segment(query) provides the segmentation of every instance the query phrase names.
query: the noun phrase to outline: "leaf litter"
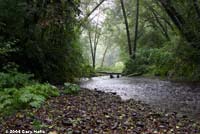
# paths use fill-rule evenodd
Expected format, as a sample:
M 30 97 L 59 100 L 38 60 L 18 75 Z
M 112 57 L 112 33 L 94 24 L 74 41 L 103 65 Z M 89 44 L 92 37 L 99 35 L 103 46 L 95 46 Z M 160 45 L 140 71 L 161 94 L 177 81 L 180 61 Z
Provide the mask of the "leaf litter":
M 76 95 L 63 95 L 49 99 L 41 108 L 37 109 L 33 109 L 25 110 L 18 112 L 14 115 L 5 118 L 5 119 L 0 125 L 0 133 L 4 134 L 6 130 L 43 130 L 49 134 L 200 134 L 200 123 L 197 121 L 193 121 L 186 117 L 178 117 L 176 113 L 160 113 L 152 109 L 147 105 L 135 100 L 131 99 L 126 101 L 122 101 L 120 97 L 114 94 L 110 93 L 106 93 L 99 91 L 94 91 L 83 89 Z

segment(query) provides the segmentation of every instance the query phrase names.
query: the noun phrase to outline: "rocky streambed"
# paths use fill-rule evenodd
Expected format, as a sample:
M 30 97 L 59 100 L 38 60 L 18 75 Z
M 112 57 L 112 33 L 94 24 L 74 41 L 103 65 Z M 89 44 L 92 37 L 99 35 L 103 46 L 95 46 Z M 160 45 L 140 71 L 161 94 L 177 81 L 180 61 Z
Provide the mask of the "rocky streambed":
M 30 131 L 39 130 L 48 134 L 200 134 L 200 124 L 196 121 L 192 121 L 185 117 L 177 117 L 177 113 L 161 113 L 151 109 L 148 105 L 142 103 L 131 99 L 124 101 L 118 96 L 113 93 L 106 93 L 99 91 L 95 91 L 83 89 L 76 95 L 62 95 L 58 97 L 52 98 L 45 103 L 40 109 L 33 109 L 20 111 L 12 116 L 6 118 L 0 125 L 0 133 L 4 134 L 7 130 L 25 130 Z
M 152 79 L 148 78 L 138 77 L 131 78 L 125 77 L 110 79 L 109 76 L 105 76 L 101 77 L 95 77 L 87 80 L 83 80 L 81 83 L 81 87 L 93 90 L 95 89 L 95 90 L 107 92 L 113 92 L 120 96 L 123 100 L 133 99 L 148 104 L 154 109 L 164 112 L 172 112 L 178 113 L 178 116 L 187 116 L 191 118 L 191 119 L 200 120 L 200 84 L 196 83 L 185 83 L 165 81 L 157 79 Z

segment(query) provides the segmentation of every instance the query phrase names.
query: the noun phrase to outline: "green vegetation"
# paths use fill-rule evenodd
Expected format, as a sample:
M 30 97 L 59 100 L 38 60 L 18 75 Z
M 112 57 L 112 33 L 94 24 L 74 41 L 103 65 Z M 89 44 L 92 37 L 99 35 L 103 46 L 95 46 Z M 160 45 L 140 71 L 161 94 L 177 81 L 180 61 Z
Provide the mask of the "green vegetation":
M 106 16 L 104 21 L 99 23 L 95 21 L 90 23 L 90 25 L 95 26 L 101 23 L 100 38 L 104 41 L 99 41 L 98 47 L 101 52 L 96 62 L 96 70 L 99 71 L 106 70 L 111 71 L 115 70 L 115 64 L 111 61 L 119 62 L 123 62 L 125 66 L 122 72 L 127 75 L 138 74 L 150 76 L 158 76 L 177 80 L 200 81 L 200 56 L 199 37 L 200 33 L 199 30 L 200 4 L 197 0 L 191 1 L 187 0 L 183 2 L 176 0 L 172 1 L 168 0 L 160 0 L 156 1 L 152 0 L 147 1 L 143 0 L 140 1 L 136 0 L 119 0 L 114 2 L 113 3 L 114 7 L 107 6 L 101 7 L 106 10 L 101 12 Z M 88 42 L 84 41 L 89 44 L 90 36 L 82 35 L 84 38 L 88 37 Z M 89 28 L 85 31 L 91 31 Z M 99 30 L 97 29 L 96 33 L 98 34 Z
M 17 73 L 1 73 L 0 76 L 0 102 L 0 117 L 3 117 L 3 115 L 8 115 L 19 110 L 31 107 L 35 108 L 39 108 L 45 101 L 47 99 L 51 97 L 52 96 L 58 96 L 59 92 L 57 88 L 48 84 L 40 84 L 29 79 L 33 75 L 31 75 L 19 73 L 15 72 Z
M 14 72 L 5 73 L 1 72 L 0 75 L 0 88 L 12 88 L 12 87 L 16 88 L 20 88 L 31 84 L 34 83 L 34 82 L 29 79 L 33 77 L 34 76 L 30 74 L 26 74 L 20 73 L 16 71 Z
M 117 0 L 113 1 L 99 0 L 0 0 L 0 120 L 11 114 L 24 109 L 39 109 L 46 100 L 55 97 L 60 99 L 69 96 L 80 95 L 80 87 L 76 84 L 71 84 L 83 77 L 92 77 L 97 72 L 103 71 L 123 73 L 129 76 L 139 75 L 150 76 L 156 76 L 173 79 L 195 81 L 200 81 L 200 2 L 196 0 L 186 0 L 182 1 L 178 0 Z M 37 120 L 34 120 L 32 125 L 39 129 L 44 123 Z M 60 93 L 65 96 L 58 97 Z M 70 123 L 64 121 L 65 125 Z M 61 99 L 57 102 L 61 103 Z M 59 90 L 58 87 L 64 90 Z
M 76 94 L 80 91 L 80 87 L 76 84 L 66 83 L 64 83 L 64 89 L 63 93 L 68 94 Z
M 62 84 L 67 81 L 72 83 L 77 78 L 83 76 L 89 76 L 92 71 L 91 67 L 86 63 L 82 55 L 82 47 L 79 42 L 80 30 L 77 17 L 80 12 L 78 8 L 80 2 L 77 0 L 73 1 L 39 0 L 30 1 L 24 0 L 0 0 L 0 115 L 1 119 L 5 115 L 9 115 L 19 110 L 30 108 L 39 108 L 45 101 L 51 97 L 59 95 L 59 90 L 55 87 L 49 84 Z M 78 88 L 73 85 L 69 87 L 70 93 L 77 92 Z
M 131 74 L 141 74 L 149 76 L 156 76 L 177 80 L 197 81 L 200 80 L 200 70 L 199 68 L 200 64 L 198 60 L 200 58 L 197 49 L 189 47 L 187 43 L 182 40 L 179 40 L 175 42 L 170 41 L 168 42 L 164 42 L 163 46 L 161 47 L 155 47 L 153 48 L 140 46 L 136 54 L 137 58 L 128 60 L 125 65 L 126 66 L 123 72 L 128 75 Z
M 118 73 L 116 72 L 121 73 L 123 70 L 124 66 L 123 62 L 117 62 L 115 65 L 111 66 L 105 66 L 96 68 L 96 70 L 94 71 L 99 72 L 104 72 L 102 71 L 109 72 L 114 72 Z
M 0 44 L 0 61 L 2 65 L 6 65 L 9 62 L 14 62 L 19 65 L 19 69 L 24 72 L 29 72 L 33 73 L 36 78 L 42 81 L 47 81 L 53 83 L 61 83 L 65 81 L 73 81 L 74 77 L 79 77 L 83 70 L 81 68 L 84 63 L 81 53 L 81 47 L 79 43 L 79 33 L 78 22 L 76 18 L 79 11 L 77 6 L 80 2 L 76 1 L 71 2 L 67 1 L 59 2 L 54 0 L 52 1 L 44 1 L 38 0 L 34 1 L 18 0 L 0 0 Z M 9 51 L 5 50 L 8 48 L 12 49 Z M 77 71 L 73 71 L 72 68 L 75 70 Z

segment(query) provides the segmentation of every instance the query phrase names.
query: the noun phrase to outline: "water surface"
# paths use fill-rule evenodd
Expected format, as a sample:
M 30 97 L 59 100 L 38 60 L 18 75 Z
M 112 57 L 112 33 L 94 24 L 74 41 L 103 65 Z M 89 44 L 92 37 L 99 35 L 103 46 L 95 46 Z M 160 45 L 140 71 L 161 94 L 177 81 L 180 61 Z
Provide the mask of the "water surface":
M 87 88 L 93 90 L 98 90 L 106 92 L 114 92 L 118 95 L 122 97 L 121 98 L 125 100 L 129 99 L 133 99 L 148 104 L 154 108 L 161 111 L 173 112 L 177 112 L 181 115 L 186 115 L 194 119 L 200 120 L 200 84 L 190 84 L 166 81 L 155 79 L 146 78 L 138 77 L 131 78 L 125 77 L 110 79 L 109 76 L 105 76 L 101 77 L 96 77 L 86 80 L 82 80 L 81 85 L 82 88 Z

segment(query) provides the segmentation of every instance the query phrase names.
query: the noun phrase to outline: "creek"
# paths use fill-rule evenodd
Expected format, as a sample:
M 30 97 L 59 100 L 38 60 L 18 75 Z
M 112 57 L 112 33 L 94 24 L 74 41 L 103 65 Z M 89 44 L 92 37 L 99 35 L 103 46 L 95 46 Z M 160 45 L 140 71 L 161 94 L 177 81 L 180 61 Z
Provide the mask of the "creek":
M 196 120 L 200 120 L 200 84 L 179 82 L 174 82 L 157 79 L 146 78 L 140 77 L 125 77 L 110 79 L 110 77 L 108 76 L 102 76 L 100 77 L 94 77 L 90 79 L 83 79 L 80 84 L 81 87 L 93 90 L 97 90 L 105 92 L 110 92 L 115 93 L 120 96 L 123 100 L 133 99 L 137 101 L 141 101 L 143 103 L 149 104 L 152 108 L 158 110 L 162 112 L 177 112 L 181 116 L 185 115 L 191 118 Z

